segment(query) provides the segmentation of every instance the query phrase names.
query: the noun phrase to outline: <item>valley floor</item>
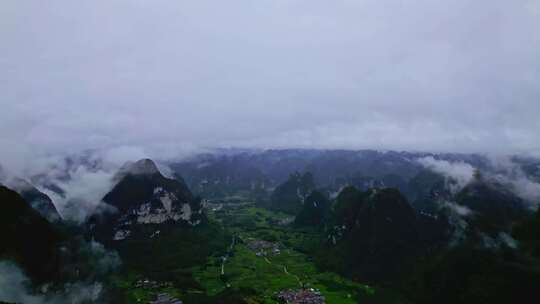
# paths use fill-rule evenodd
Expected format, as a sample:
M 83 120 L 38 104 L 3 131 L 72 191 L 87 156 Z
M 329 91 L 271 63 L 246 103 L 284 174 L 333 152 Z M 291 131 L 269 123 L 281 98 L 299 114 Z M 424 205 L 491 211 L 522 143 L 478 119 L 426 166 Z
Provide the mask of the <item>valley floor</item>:
M 195 271 L 194 276 L 205 288 L 209 294 L 216 294 L 227 288 L 249 288 L 255 290 L 264 303 L 276 303 L 275 294 L 280 291 L 288 289 L 311 288 L 320 291 L 328 303 L 356 303 L 359 293 L 366 294 L 374 293 L 373 289 L 368 286 L 355 283 L 332 273 L 319 273 L 309 257 L 294 248 L 306 248 L 318 240 L 318 236 L 315 232 L 307 231 L 295 231 L 278 223 L 286 219 L 287 215 L 271 212 L 267 210 L 253 207 L 228 209 L 213 214 L 213 218 L 229 228 L 238 240 L 224 265 L 224 275 L 221 274 L 221 264 L 222 258 L 214 258 L 205 265 Z M 257 242 L 266 244 L 271 248 L 257 248 Z
M 220 208 L 209 208 L 209 216 L 211 224 L 221 226 L 229 237 L 227 248 L 221 255 L 211 255 L 206 262 L 182 271 L 191 272 L 192 277 L 197 284 L 189 288 L 177 288 L 162 282 L 150 282 L 148 287 L 141 283 L 133 284 L 141 276 L 134 273 L 118 279 L 119 286 L 128 291 L 131 300 L 140 303 L 148 303 L 160 293 L 166 293 L 188 303 L 220 303 L 219 297 L 232 291 L 247 303 L 263 303 L 268 304 L 279 303 L 276 297 L 277 292 L 287 290 L 308 289 L 323 296 L 328 304 L 353 304 L 377 298 L 377 303 L 399 303 L 393 295 L 381 290 L 346 279 L 334 273 L 319 271 L 309 254 L 320 244 L 320 235 L 316 230 L 294 228 L 290 226 L 291 219 L 288 215 L 259 208 L 252 204 L 237 206 L 224 206 Z

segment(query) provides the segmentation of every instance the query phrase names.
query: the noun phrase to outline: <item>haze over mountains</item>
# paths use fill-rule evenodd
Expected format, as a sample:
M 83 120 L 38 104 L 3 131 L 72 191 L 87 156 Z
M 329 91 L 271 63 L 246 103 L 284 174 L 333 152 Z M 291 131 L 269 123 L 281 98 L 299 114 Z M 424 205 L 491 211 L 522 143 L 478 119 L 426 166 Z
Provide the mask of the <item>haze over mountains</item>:
M 456 154 L 439 154 L 365 150 L 359 151 L 335 150 L 238 150 L 218 151 L 185 157 L 181 160 L 165 160 L 159 162 L 161 169 L 169 178 L 182 177 L 187 185 L 193 192 L 206 198 L 220 197 L 243 191 L 258 191 L 263 197 L 287 180 L 293 172 L 309 173 L 311 180 L 305 191 L 306 195 L 317 185 L 330 192 L 336 192 L 348 185 L 353 185 L 363 190 L 385 187 L 398 188 L 417 208 L 423 208 L 422 204 L 438 197 L 447 198 L 456 194 L 469 185 L 474 183 L 476 171 L 481 172 L 484 180 L 504 188 L 523 201 L 529 208 L 534 209 L 540 200 L 540 161 L 534 158 L 515 157 L 493 158 L 480 155 Z M 87 152 L 86 155 L 69 156 L 45 168 L 43 172 L 35 172 L 24 180 L 20 176 L 10 175 L 4 169 L 3 183 L 18 191 L 29 201 L 39 205 L 53 213 L 52 206 L 67 220 L 82 221 L 94 211 L 105 196 L 124 175 L 130 165 L 108 163 L 101 152 Z M 159 170 L 152 164 L 152 170 Z
M 141 273 L 158 280 L 174 280 L 170 284 L 179 288 L 195 284 L 191 273 L 174 274 L 163 267 L 194 267 L 217 252 L 224 252 L 226 231 L 215 222 L 214 206 L 229 206 L 249 204 L 291 216 L 293 220 L 283 224 L 293 231 L 307 229 L 316 235 L 309 248 L 296 249 L 311 255 L 318 267 L 341 274 L 356 281 L 387 285 L 421 303 L 423 299 L 401 288 L 419 289 L 419 284 L 434 284 L 423 271 L 415 272 L 419 264 L 427 267 L 438 254 L 442 260 L 428 267 L 446 267 L 444 263 L 469 263 L 463 256 L 453 256 L 462 251 L 488 258 L 490 267 L 505 269 L 509 276 L 505 278 L 503 272 L 485 273 L 485 269 L 477 269 L 482 276 L 501 279 L 510 292 L 529 293 L 537 274 L 527 280 L 521 267 L 533 267 L 527 257 L 529 244 L 520 227 L 533 219 L 539 202 L 540 161 L 533 158 L 512 157 L 502 161 L 479 155 L 337 150 L 238 150 L 200 154 L 174 161 L 162 161 L 161 168 L 166 168 L 166 177 L 153 160 L 145 159 L 125 163 L 112 174 L 99 154 L 66 157 L 56 168 L 53 178 L 45 172 L 21 179 L 4 175 L 3 182 L 21 195 L 2 187 L 4 218 L 2 223 L 7 251 L 1 253 L 2 258 L 17 262 L 34 283 L 52 282 L 58 292 L 64 289 L 66 278 L 83 279 L 79 268 L 91 267 L 96 253 L 82 254 L 88 247 L 103 246 L 98 261 L 116 256 L 124 271 Z M 72 194 L 70 186 L 90 181 L 79 173 L 104 175 L 102 197 L 95 201 L 81 193 Z M 455 300 L 449 293 L 460 293 L 465 286 L 451 285 L 447 289 L 421 292 L 428 303 L 435 299 Z M 88 285 L 111 280 L 108 270 L 97 275 L 89 268 L 85 274 Z M 106 289 L 95 294 L 95 299 L 110 301 L 121 289 Z M 7 299 L 18 302 L 25 297 L 48 297 L 47 293 L 32 296 L 32 291 L 24 291 Z M 43 251 L 43 263 L 36 264 L 29 243 Z M 230 296 L 246 300 L 246 291 L 235 290 Z M 57 197 L 69 197 L 67 204 L 60 206 L 53 200 Z M 500 254 L 506 251 L 518 256 L 518 262 Z M 39 229 L 44 238 L 32 235 L 33 229 Z M 492 292 L 490 296 L 505 298 L 509 295 Z M 70 218 L 68 210 L 79 210 L 77 216 Z M 526 284 L 511 286 L 508 278 Z M 65 288 L 62 302 L 72 296 Z M 466 301 L 477 301 L 477 295 L 470 294 Z M 23 233 L 22 242 L 11 237 Z M 484 288 L 473 284 L 469 288 Z

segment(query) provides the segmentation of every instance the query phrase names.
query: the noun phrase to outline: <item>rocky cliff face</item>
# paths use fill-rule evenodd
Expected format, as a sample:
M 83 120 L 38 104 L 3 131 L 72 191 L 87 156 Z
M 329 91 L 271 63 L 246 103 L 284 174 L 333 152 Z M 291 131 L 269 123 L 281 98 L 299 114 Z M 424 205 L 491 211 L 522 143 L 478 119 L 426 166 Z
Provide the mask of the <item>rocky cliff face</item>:
M 118 182 L 109 193 L 102 199 L 107 205 L 100 224 L 112 230 L 112 238 L 119 241 L 130 237 L 137 226 L 146 225 L 179 224 L 193 226 L 197 226 L 205 220 L 200 199 L 195 198 L 182 180 L 167 178 L 162 175 L 152 160 L 144 159 L 123 167 L 115 178 Z

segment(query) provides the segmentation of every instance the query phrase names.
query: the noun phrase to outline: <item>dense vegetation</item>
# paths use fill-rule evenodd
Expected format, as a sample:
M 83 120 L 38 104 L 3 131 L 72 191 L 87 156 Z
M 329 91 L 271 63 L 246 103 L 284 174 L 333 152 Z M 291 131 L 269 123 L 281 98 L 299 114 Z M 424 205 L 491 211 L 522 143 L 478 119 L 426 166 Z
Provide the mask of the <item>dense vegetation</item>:
M 370 190 L 362 193 L 354 188 L 345 188 L 336 200 L 335 213 L 330 220 L 332 224 L 327 232 L 329 239 L 322 247 L 319 258 L 320 264 L 325 267 L 329 267 L 356 279 L 374 282 L 383 282 L 395 277 L 409 269 L 410 259 L 416 255 L 420 247 L 420 238 L 414 210 L 409 206 L 405 198 L 395 189 Z
M 307 173 L 301 174 L 297 172 L 292 174 L 287 181 L 277 187 L 273 192 L 271 197 L 270 206 L 271 210 L 279 211 L 295 215 L 299 212 L 304 204 L 304 201 L 309 194 L 315 189 L 315 185 L 312 173 Z
M 440 252 L 420 263 L 418 269 L 410 277 L 405 289 L 410 293 L 410 297 L 421 303 L 507 303 L 522 299 L 534 299 L 537 294 L 537 289 L 540 284 L 540 257 L 538 249 L 540 242 L 540 208 L 534 216 L 530 216 L 515 225 L 513 231 L 513 235 L 520 243 L 520 248 L 513 248 L 505 246 L 498 248 L 484 248 L 472 242 L 467 242 Z
M 3 186 L 0 186 L 0 258 L 12 260 L 16 262 L 37 282 L 45 282 L 58 279 L 60 268 L 60 256 L 58 248 L 63 240 L 62 234 L 56 229 L 15 192 Z
M 314 191 L 306 198 L 301 211 L 297 215 L 295 219 L 295 224 L 299 226 L 311 226 L 315 227 L 324 225 L 327 221 L 327 217 L 328 217 L 330 213 L 331 203 L 325 194 L 324 194 L 319 191 Z

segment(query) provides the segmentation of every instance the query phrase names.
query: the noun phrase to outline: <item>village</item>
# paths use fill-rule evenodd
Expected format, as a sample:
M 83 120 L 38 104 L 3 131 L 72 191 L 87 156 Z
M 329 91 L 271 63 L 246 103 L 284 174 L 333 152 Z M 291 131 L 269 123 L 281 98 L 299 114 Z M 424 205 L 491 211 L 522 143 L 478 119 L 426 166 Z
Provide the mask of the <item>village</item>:
M 157 292 L 166 288 L 172 288 L 173 284 L 170 282 L 160 282 L 152 280 L 146 278 L 144 279 L 140 279 L 136 281 L 133 285 L 135 288 L 139 288 L 154 292 Z M 183 304 L 182 301 L 168 294 L 169 293 L 160 292 L 155 295 L 155 299 L 148 302 L 150 304 Z M 142 300 L 138 299 L 136 300 L 139 302 Z
M 276 293 L 275 297 L 280 303 L 289 304 L 325 304 L 325 297 L 320 292 L 320 291 L 313 288 L 307 288 L 300 282 L 302 288 L 295 290 L 292 289 L 288 290 L 283 290 Z M 247 242 L 246 246 L 251 250 L 254 251 L 256 256 L 265 258 L 271 256 L 279 255 L 281 251 L 279 244 L 263 240 L 252 239 Z M 284 267 L 284 271 L 286 271 L 286 267 Z
M 284 290 L 276 293 L 276 297 L 281 303 L 288 304 L 325 304 L 325 299 L 319 291 L 313 288 L 303 288 L 296 290 Z
M 150 302 L 150 304 L 183 304 L 183 302 L 175 298 L 174 298 L 168 294 L 164 293 L 161 293 L 157 295 L 155 300 Z
M 281 252 L 279 244 L 263 240 L 254 240 L 252 239 L 247 242 L 246 246 L 250 249 L 255 252 L 256 256 L 261 257 L 263 257 L 279 255 Z

